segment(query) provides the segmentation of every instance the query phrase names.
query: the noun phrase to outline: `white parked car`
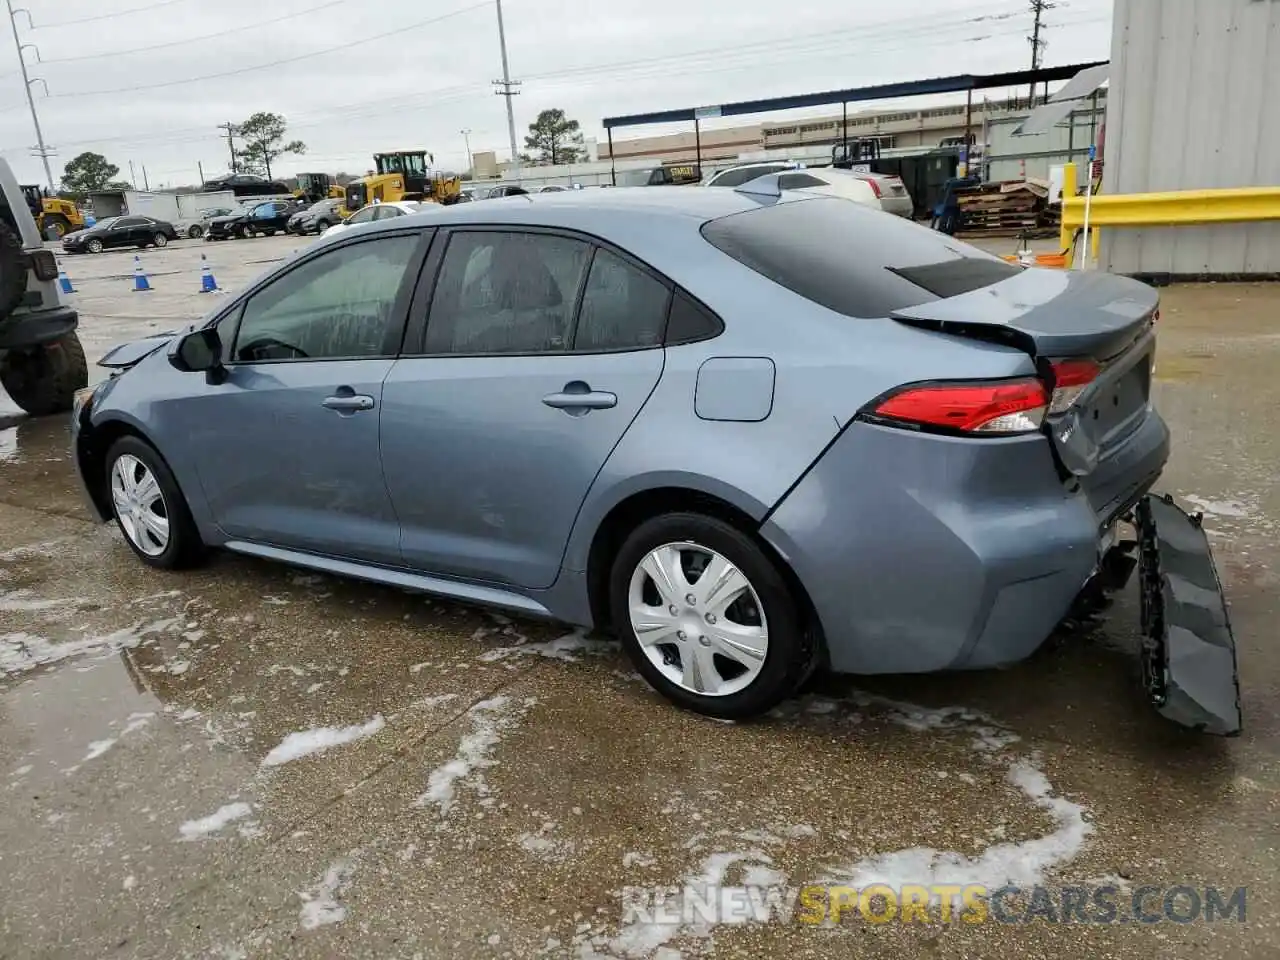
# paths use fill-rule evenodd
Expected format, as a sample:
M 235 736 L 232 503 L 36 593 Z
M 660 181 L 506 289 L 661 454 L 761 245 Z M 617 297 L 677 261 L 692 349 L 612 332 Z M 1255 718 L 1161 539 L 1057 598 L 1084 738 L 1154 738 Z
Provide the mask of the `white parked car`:
M 804 165 L 793 161 L 762 161 L 731 166 L 717 171 L 701 183 L 702 186 L 728 187 L 736 187 L 764 175 L 802 169 Z
M 808 168 L 779 176 L 779 189 L 794 190 L 804 193 L 836 196 L 873 206 L 878 206 L 886 212 L 906 218 L 913 217 L 914 204 L 902 180 L 896 176 L 874 173 L 864 173 L 835 168 Z
M 717 172 L 705 182 L 703 186 L 738 187 L 762 176 L 778 173 L 780 189 L 841 197 L 875 207 L 896 215 L 909 218 L 913 215 L 914 203 L 900 178 L 883 174 L 858 172 L 829 167 L 813 168 L 791 161 L 761 161 L 727 168 Z
M 433 205 L 416 201 L 397 201 L 391 202 L 369 204 L 354 213 L 345 220 L 326 229 L 321 235 L 322 237 L 337 234 L 351 227 L 376 220 L 380 221 L 420 212 Z

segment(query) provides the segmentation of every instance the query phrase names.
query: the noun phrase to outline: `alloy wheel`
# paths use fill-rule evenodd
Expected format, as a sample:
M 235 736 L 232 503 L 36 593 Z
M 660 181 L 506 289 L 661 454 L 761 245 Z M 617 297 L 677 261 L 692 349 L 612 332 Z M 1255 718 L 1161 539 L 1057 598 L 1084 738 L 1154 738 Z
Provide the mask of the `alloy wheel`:
M 154 557 L 163 553 L 169 544 L 170 536 L 169 512 L 161 489 L 155 475 L 145 463 L 131 454 L 121 454 L 111 468 L 111 494 L 117 517 L 124 532 L 134 546 L 147 556 Z
M 708 547 L 688 542 L 665 543 L 646 554 L 631 576 L 628 601 L 630 622 L 643 654 L 664 677 L 682 689 L 701 696 L 722 697 L 743 691 L 759 676 L 768 652 L 768 625 L 759 596 L 747 577 L 728 559 Z

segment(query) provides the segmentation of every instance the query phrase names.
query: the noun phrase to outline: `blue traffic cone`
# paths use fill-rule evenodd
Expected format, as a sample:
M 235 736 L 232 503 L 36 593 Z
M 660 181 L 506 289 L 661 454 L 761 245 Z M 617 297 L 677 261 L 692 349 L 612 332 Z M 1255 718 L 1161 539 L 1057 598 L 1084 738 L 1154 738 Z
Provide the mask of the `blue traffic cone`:
M 58 279 L 59 287 L 62 294 L 71 294 L 76 292 L 65 270 L 60 267 Z
M 134 292 L 150 292 L 152 289 L 150 285 L 139 256 L 135 255 L 134 282 Z
M 219 289 L 206 257 L 203 253 L 201 256 L 202 265 L 201 272 L 201 293 L 217 292 Z

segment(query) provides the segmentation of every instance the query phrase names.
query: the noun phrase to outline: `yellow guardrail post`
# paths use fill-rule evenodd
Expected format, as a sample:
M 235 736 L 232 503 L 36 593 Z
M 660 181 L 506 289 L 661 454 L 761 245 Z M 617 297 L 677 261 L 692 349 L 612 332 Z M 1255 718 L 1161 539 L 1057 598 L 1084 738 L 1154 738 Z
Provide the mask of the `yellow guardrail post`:
M 1065 255 L 1065 268 L 1071 269 L 1073 265 L 1074 248 L 1073 243 L 1074 228 L 1068 224 L 1067 211 L 1067 199 L 1075 197 L 1077 189 L 1077 168 L 1075 163 L 1064 164 L 1062 196 L 1061 200 L 1062 214 L 1060 233 L 1060 247 Z

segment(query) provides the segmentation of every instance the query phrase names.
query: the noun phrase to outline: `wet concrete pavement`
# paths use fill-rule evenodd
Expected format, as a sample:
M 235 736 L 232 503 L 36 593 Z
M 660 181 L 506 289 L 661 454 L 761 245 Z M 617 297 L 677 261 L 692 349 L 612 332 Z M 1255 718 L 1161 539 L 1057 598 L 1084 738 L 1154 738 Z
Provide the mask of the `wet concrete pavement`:
M 680 713 L 647 689 L 613 645 L 547 625 L 226 555 L 189 574 L 162 574 L 137 563 L 114 528 L 90 524 L 78 502 L 62 419 L 0 421 L 0 867 L 0 957 L 691 957 L 990 957 L 1269 956 L 1277 930 L 1277 631 L 1277 441 L 1270 414 L 1278 400 L 1280 286 L 1206 286 L 1165 290 L 1156 396 L 1175 433 L 1175 455 L 1162 486 L 1207 515 L 1240 646 L 1246 735 L 1226 742 L 1171 729 L 1144 705 L 1135 683 L 1135 598 L 1124 595 L 1101 624 L 1061 633 L 1027 664 L 993 673 L 848 681 L 821 676 L 803 696 L 757 724 L 724 725 Z M 1247 888 L 1247 922 L 1078 924 L 808 924 L 775 916 L 770 923 L 652 922 L 623 911 L 622 888 L 704 879 L 740 884 L 985 882 L 997 887 L 1008 876 L 1024 885 L 1114 883 L 1125 897 L 1141 885 Z M 95 316 L 106 298 L 73 271 L 80 286 L 91 356 L 152 321 Z M 201 300 L 175 294 L 169 313 L 188 315 Z M 255 255 L 291 245 L 266 239 L 243 245 Z M 207 245 L 224 257 L 240 245 Z

